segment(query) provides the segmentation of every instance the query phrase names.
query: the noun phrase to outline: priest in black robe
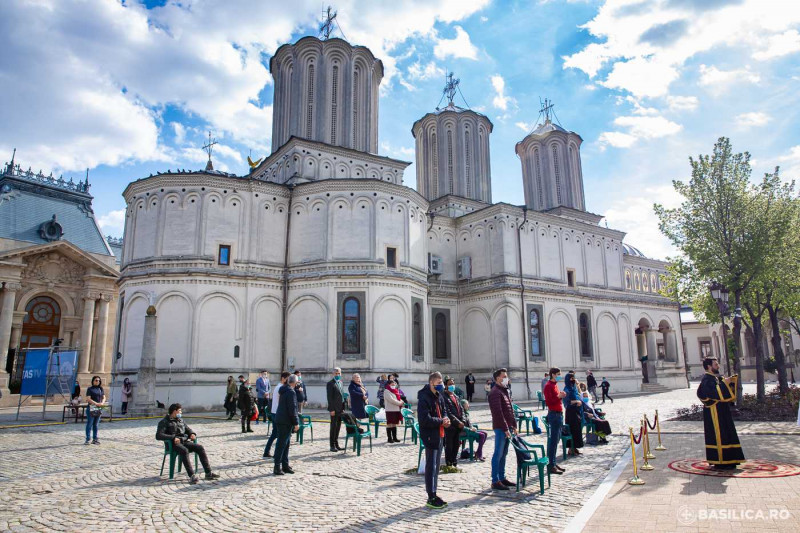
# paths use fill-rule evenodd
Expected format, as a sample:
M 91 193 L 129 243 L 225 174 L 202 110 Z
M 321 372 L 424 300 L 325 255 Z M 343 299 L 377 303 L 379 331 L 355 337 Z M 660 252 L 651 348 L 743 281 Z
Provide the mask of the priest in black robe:
M 737 465 L 745 460 L 730 410 L 730 405 L 735 402 L 736 398 L 738 376 L 724 378 L 719 375 L 719 362 L 713 358 L 707 358 L 702 362 L 705 372 L 696 394 L 704 406 L 703 412 L 705 439 L 706 460 L 716 469 L 734 469 Z

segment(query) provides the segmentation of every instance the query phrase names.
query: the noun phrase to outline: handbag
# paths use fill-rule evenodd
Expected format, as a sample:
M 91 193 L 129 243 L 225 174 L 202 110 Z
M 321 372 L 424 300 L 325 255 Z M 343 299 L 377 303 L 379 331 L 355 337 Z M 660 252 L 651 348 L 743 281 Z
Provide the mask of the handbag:
M 89 406 L 89 415 L 92 417 L 98 417 L 102 414 L 102 410 L 100 407 L 94 406 Z

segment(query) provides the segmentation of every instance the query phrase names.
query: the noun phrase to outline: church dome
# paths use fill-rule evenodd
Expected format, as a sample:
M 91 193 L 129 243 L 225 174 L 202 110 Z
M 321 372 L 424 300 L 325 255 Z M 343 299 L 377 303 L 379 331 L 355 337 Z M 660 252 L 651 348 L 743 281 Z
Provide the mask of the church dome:
M 623 242 L 623 254 L 626 255 L 636 257 L 647 258 L 647 256 L 637 248 Z

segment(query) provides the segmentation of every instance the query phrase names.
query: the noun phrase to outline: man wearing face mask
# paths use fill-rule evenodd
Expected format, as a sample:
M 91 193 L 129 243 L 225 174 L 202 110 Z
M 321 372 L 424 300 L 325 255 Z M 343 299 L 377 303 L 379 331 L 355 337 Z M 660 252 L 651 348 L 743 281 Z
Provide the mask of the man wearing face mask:
M 549 381 L 545 386 L 543 394 L 548 411 L 547 416 L 547 421 L 550 428 L 547 445 L 547 454 L 549 462 L 548 469 L 549 473 L 556 474 L 562 474 L 565 470 L 556 464 L 557 448 L 561 438 L 561 434 L 563 423 L 563 407 L 562 400 L 566 395 L 564 392 L 559 390 L 557 382 L 560 375 L 560 369 L 555 367 L 550 369 L 549 374 Z
M 178 453 L 186 472 L 190 479 L 192 484 L 198 483 L 199 477 L 195 474 L 188 456 L 190 452 L 196 452 L 205 471 L 205 480 L 219 479 L 219 475 L 212 472 L 204 447 L 194 442 L 196 434 L 182 419 L 182 407 L 180 403 L 176 403 L 169 406 L 168 413 L 159 423 L 157 428 L 156 439 L 162 441 L 172 441 L 173 450 Z
M 445 458 L 447 466 L 457 467 L 458 453 L 460 445 L 460 434 L 465 425 L 465 420 L 464 412 L 460 399 L 457 395 L 454 380 L 448 376 L 445 380 L 445 384 L 446 388 L 444 394 L 447 416 L 451 422 L 451 426 L 445 430 Z
M 505 471 L 506 459 L 512 435 L 517 435 L 516 419 L 508 389 L 510 383 L 506 368 L 500 368 L 493 373 L 495 385 L 489 394 L 489 403 L 492 419 L 492 424 L 495 436 L 495 446 L 491 464 L 492 480 L 492 488 L 496 490 L 508 490 L 513 484 L 506 478 Z
M 344 449 L 339 445 L 338 439 L 342 423 L 341 416 L 345 408 L 344 391 L 341 381 L 341 368 L 334 368 L 332 379 L 326 384 L 327 400 L 327 409 L 330 415 L 330 452 L 336 452 Z
M 448 417 L 444 397 L 445 388 L 442 382 L 442 375 L 438 372 L 434 372 L 429 375 L 428 384 L 418 392 L 418 422 L 420 431 L 419 436 L 425 447 L 425 483 L 428 496 L 426 506 L 433 509 L 443 509 L 447 504 L 437 494 L 438 476 L 441 458 L 441 453 L 446 429 L 450 427 L 451 423 Z
M 269 400 L 271 392 L 271 386 L 268 373 L 266 370 L 262 370 L 256 382 L 257 400 L 259 415 L 258 419 L 256 421 L 257 425 L 263 416 L 263 420 L 266 424 L 269 408 Z

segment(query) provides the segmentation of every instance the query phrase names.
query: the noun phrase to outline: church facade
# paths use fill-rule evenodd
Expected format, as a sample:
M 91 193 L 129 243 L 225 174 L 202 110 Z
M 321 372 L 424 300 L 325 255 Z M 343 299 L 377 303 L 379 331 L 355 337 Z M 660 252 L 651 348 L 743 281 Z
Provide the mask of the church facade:
M 191 406 L 208 408 L 222 404 L 226 376 L 267 370 L 302 369 L 312 402 L 324 402 L 324 386 L 334 365 L 346 374 L 359 371 L 368 385 L 381 373 L 398 371 L 406 389 L 423 382 L 433 369 L 462 378 L 469 370 L 484 379 L 494 367 L 509 366 L 515 390 L 524 395 L 526 376 L 534 395 L 543 374 L 552 366 L 606 376 L 618 391 L 641 389 L 644 363 L 650 382 L 669 387 L 686 386 L 677 304 L 657 293 L 666 267 L 623 243 L 624 233 L 598 225 L 602 217 L 585 211 L 579 136 L 547 120 L 515 147 L 523 169 L 525 205 L 492 203 L 489 139 L 493 126 L 487 117 L 451 103 L 422 117 L 411 127 L 416 145 L 417 190 L 402 183 L 407 163 L 378 155 L 378 93 L 384 66 L 369 50 L 340 40 L 307 37 L 278 49 L 269 63 L 275 86 L 272 153 L 244 177 L 208 170 L 161 173 L 130 183 L 123 193 L 127 207 L 120 279 L 119 381 L 128 376 L 135 382 L 142 351 L 145 311 L 151 304 L 156 310 L 157 398 L 164 402 L 170 386 L 172 399 Z

